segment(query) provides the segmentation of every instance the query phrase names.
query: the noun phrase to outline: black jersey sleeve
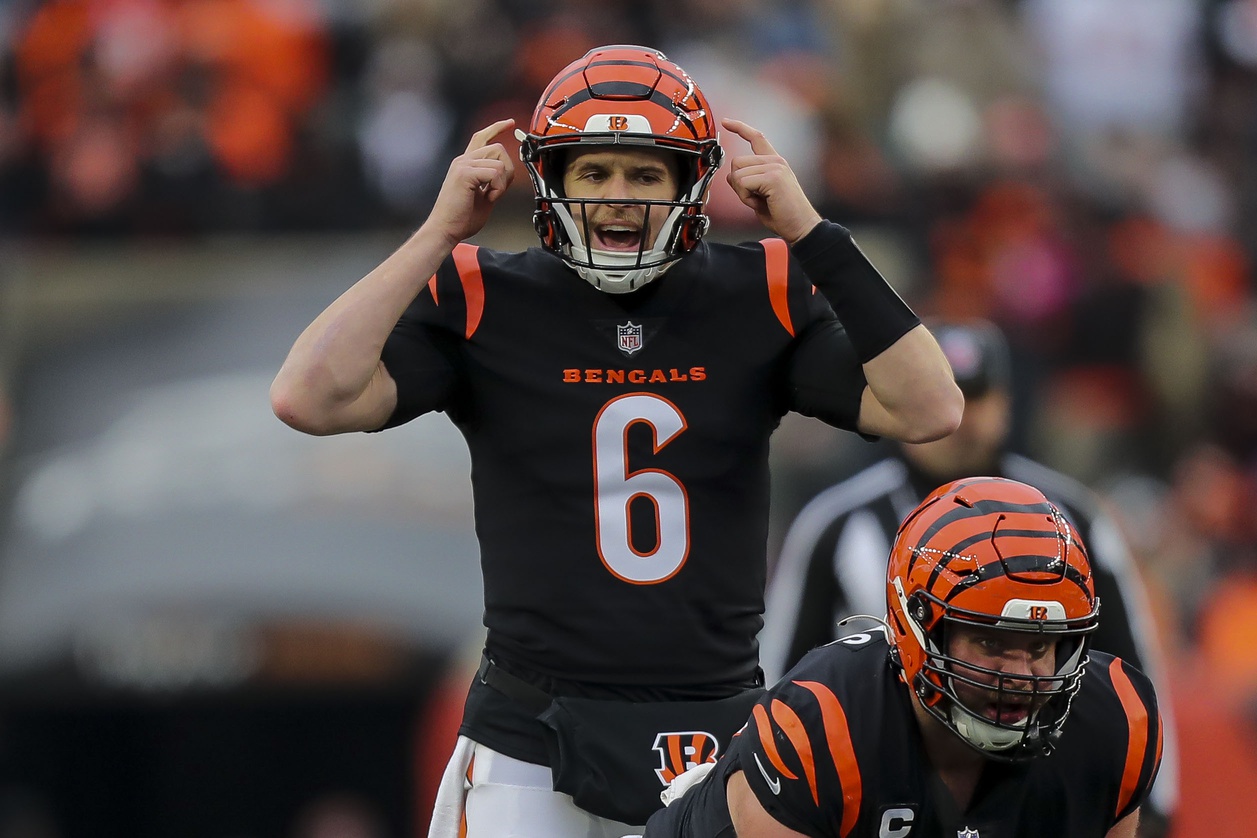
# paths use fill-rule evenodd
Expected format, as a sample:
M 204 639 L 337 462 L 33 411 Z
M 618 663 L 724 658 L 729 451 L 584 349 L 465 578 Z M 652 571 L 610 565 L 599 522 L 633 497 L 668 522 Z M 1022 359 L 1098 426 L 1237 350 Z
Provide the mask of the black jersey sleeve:
M 789 275 L 788 296 L 792 316 L 801 326 L 789 359 L 789 408 L 805 415 L 817 418 L 837 427 L 854 431 L 858 420 L 861 398 L 867 383 L 860 360 L 844 328 L 823 296 L 817 290 L 797 259 L 791 254 L 788 264 Z
M 451 404 L 458 380 L 459 346 L 466 332 L 467 308 L 464 281 L 452 256 L 446 259 L 433 277 L 402 315 L 383 347 L 381 359 L 397 387 L 397 403 L 393 412 L 381 430 L 397 426 L 428 412 L 446 410 Z
M 888 348 L 921 322 L 855 243 L 850 231 L 838 224 L 824 220 L 792 248 L 813 282 L 821 291 L 847 330 L 860 362 L 869 361 Z
M 849 835 L 858 817 L 861 798 L 861 779 L 846 713 L 840 700 L 828 686 L 804 677 L 782 681 L 754 708 L 751 719 L 738 741 L 736 757 L 749 785 L 763 809 L 784 826 L 810 836 Z

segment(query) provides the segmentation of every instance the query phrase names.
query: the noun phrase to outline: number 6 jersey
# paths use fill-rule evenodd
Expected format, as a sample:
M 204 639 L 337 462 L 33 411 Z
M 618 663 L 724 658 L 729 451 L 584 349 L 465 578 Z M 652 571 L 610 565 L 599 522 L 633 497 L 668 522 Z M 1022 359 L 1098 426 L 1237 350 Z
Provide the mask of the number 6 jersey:
M 575 682 L 662 687 L 747 683 L 755 679 L 766 567 L 769 436 L 788 409 L 854 430 L 865 381 L 859 361 L 833 312 L 782 239 L 737 246 L 704 242 L 659 280 L 632 294 L 613 295 L 597 291 L 544 249 L 509 254 L 461 243 L 398 322 L 382 355 L 398 387 L 398 405 L 386 428 L 429 411 L 445 411 L 469 446 L 489 652 L 543 675 Z M 846 230 L 829 224 L 844 241 L 820 242 L 821 247 L 851 242 Z

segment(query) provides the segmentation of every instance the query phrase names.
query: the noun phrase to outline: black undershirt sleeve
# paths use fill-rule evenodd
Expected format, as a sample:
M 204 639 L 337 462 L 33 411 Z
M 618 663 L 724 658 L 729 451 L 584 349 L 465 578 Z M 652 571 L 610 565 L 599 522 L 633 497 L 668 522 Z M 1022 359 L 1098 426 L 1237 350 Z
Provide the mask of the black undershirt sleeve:
M 845 329 L 861 363 L 871 360 L 920 323 L 920 319 L 881 275 L 856 244 L 849 230 L 833 222 L 824 220 L 793 246 L 792 250 L 813 283 L 829 303 Z

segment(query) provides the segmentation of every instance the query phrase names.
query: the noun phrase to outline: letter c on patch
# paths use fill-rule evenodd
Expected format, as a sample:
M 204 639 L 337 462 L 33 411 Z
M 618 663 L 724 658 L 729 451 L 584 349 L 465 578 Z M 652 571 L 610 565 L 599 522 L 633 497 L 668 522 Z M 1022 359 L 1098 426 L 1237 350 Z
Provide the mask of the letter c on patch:
M 879 829 L 879 838 L 905 838 L 910 834 L 915 816 L 915 812 L 909 808 L 892 808 L 884 810 Z

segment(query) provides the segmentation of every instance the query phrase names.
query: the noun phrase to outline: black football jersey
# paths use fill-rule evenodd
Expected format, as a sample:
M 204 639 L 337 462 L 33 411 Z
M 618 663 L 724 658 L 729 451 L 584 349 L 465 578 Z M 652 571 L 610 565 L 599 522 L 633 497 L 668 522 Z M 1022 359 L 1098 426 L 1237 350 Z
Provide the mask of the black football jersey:
M 1154 781 L 1161 754 L 1161 729 L 1154 691 L 1144 675 L 1111 655 L 1093 652 L 1056 749 L 1048 756 L 1014 764 L 988 761 L 968 810 L 961 811 L 927 761 L 908 692 L 889 660 L 885 635 L 880 631 L 853 634 L 807 654 L 764 698 L 706 781 L 650 820 L 644 838 L 710 838 L 733 835 L 725 795 L 725 783 L 732 772 L 742 771 L 758 801 L 778 822 L 805 835 L 821 838 L 953 838 L 1102 838 L 1112 826 L 1139 806 Z
M 677 685 L 746 682 L 755 676 L 766 569 L 769 436 L 787 410 L 794 410 L 854 430 L 866 379 L 844 330 L 782 240 L 739 245 L 704 243 L 655 282 L 632 294 L 612 295 L 595 290 L 552 254 L 537 247 L 517 254 L 460 244 L 397 324 L 382 357 L 398 388 L 398 405 L 386 428 L 429 411 L 445 411 L 462 433 L 469 448 L 489 650 L 543 675 L 591 683 Z

